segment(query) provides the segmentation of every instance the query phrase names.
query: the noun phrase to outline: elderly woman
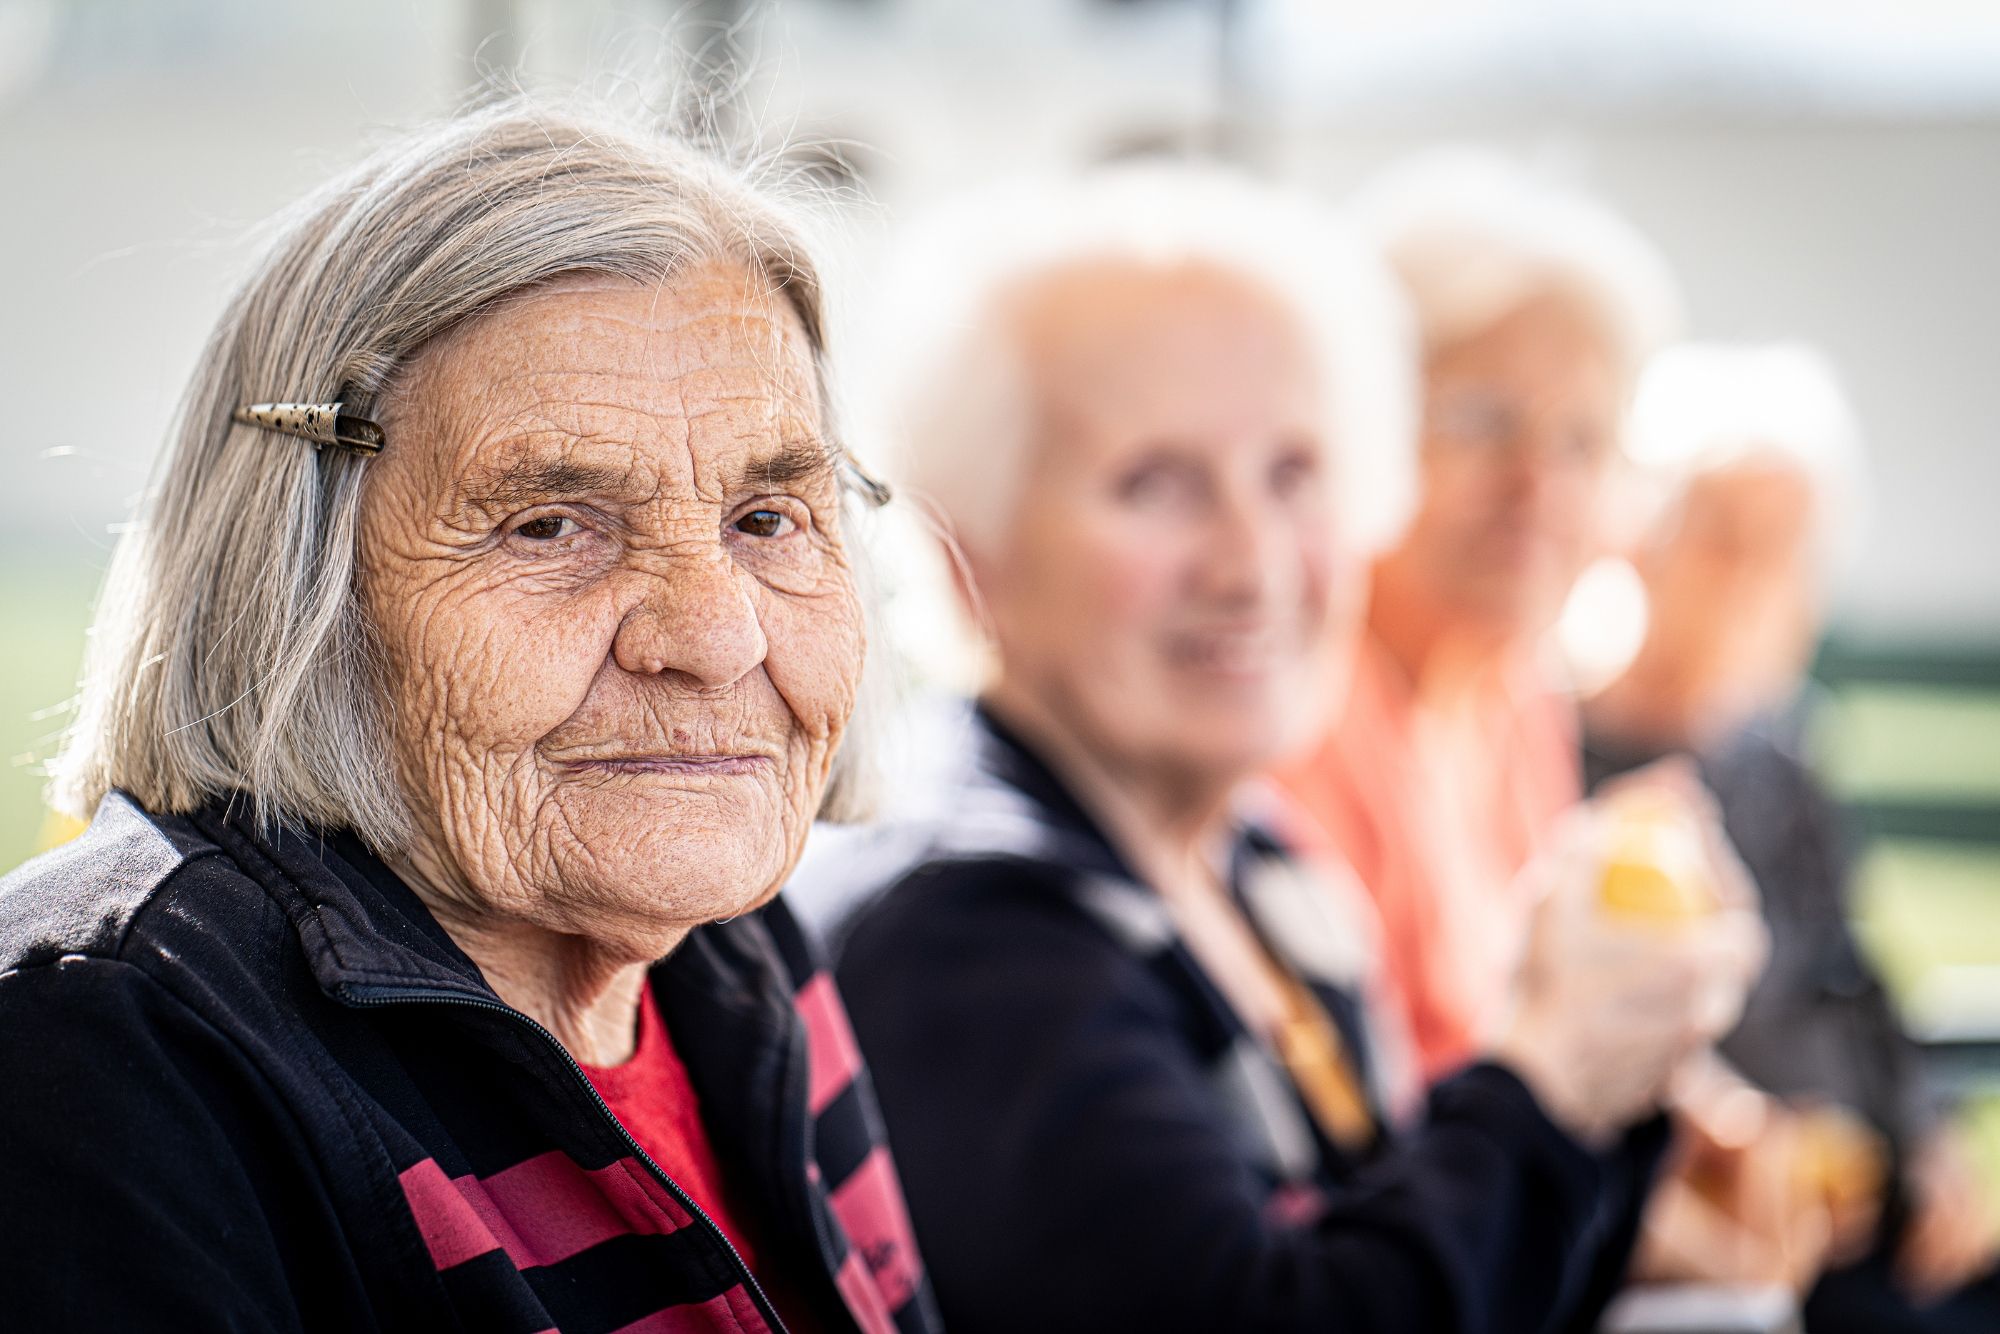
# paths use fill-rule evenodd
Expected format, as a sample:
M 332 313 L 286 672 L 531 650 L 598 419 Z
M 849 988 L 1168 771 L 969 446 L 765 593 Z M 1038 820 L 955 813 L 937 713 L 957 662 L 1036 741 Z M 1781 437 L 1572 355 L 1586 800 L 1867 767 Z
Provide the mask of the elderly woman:
M 1633 375 L 1676 318 L 1676 295 L 1664 263 L 1641 235 L 1593 200 L 1533 178 L 1501 160 L 1452 150 L 1397 166 L 1366 190 L 1356 206 L 1415 307 L 1423 365 L 1417 502 L 1409 524 L 1371 566 L 1367 621 L 1351 687 L 1323 739 L 1279 774 L 1283 783 L 1351 862 L 1383 916 L 1388 956 L 1426 1077 L 1437 1079 L 1471 1059 L 1504 1022 L 1511 971 L 1534 906 L 1520 872 L 1543 848 L 1580 793 L 1573 711 L 1541 669 L 1540 648 L 1580 573 L 1599 552 L 1599 517 Z
M 775 895 L 817 810 L 841 800 L 839 750 L 863 661 L 863 617 L 847 510 L 863 483 L 831 434 L 823 405 L 820 283 L 797 225 L 753 186 L 695 152 L 603 116 L 502 104 L 394 146 L 294 211 L 210 340 L 142 522 L 124 540 L 100 611 L 79 724 L 57 773 L 60 798 L 96 819 L 79 841 L 20 870 L 0 887 L 0 1140 L 9 1320 L 38 1329 L 927 1329 L 930 1307 L 875 1113 L 835 992 Z
M 1852 863 L 1848 822 L 1813 772 L 1804 734 L 1811 702 L 1801 688 L 1822 625 L 1829 578 L 1850 548 L 1863 474 L 1858 425 L 1830 365 L 1806 346 L 1689 345 L 1668 350 L 1648 367 L 1634 405 L 1631 449 L 1654 503 L 1631 555 L 1648 599 L 1646 637 L 1625 671 L 1584 705 L 1587 776 L 1594 784 L 1668 754 L 1694 755 L 1760 893 L 1773 944 L 1772 966 L 1752 992 L 1741 1024 L 1718 1047 L 1743 1075 L 1793 1106 L 1766 1105 L 1770 1122 L 1819 1126 L 1834 1108 L 1864 1119 L 1887 1150 L 1843 1155 L 1851 1165 L 1824 1183 L 1833 1202 L 1834 1259 L 1859 1260 L 1818 1280 L 1805 1310 L 1812 1331 L 2000 1329 L 1995 1227 L 1964 1143 L 1935 1107 L 1917 1052 L 1847 924 Z M 1692 1193 L 1673 1195 L 1684 1215 L 1677 1261 L 1684 1273 L 1738 1278 L 1760 1248 L 1710 1202 Z
M 1244 781 L 1309 736 L 1356 605 L 1353 548 L 1390 519 L 1399 450 L 1395 385 L 1407 377 L 1391 290 L 1318 214 L 1234 181 L 1141 173 L 975 201 L 935 225 L 946 241 L 900 250 L 919 301 L 890 319 L 907 354 L 893 423 L 915 448 L 914 473 L 962 542 L 962 590 L 989 630 L 995 663 L 977 708 L 978 764 L 929 823 L 884 839 L 870 890 L 842 927 L 838 972 L 879 1085 L 943 1313 L 955 1330 L 1534 1331 L 1587 1320 L 1618 1271 L 1660 1128 L 1647 1120 L 1668 1067 L 1732 1011 L 1750 953 L 1739 913 L 1675 939 L 1606 930 L 1578 908 L 1575 861 L 1548 872 L 1552 903 L 1511 1024 L 1486 1061 L 1435 1091 L 1420 1126 L 1391 1126 L 1361 965 L 1366 921 L 1239 806 Z

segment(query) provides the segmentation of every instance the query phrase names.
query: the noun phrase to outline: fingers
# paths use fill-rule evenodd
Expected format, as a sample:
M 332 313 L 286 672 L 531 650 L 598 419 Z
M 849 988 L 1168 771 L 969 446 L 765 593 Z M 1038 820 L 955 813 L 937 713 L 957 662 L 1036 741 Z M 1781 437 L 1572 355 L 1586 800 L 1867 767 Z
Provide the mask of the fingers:
M 1952 1227 L 1952 1221 L 1931 1210 L 1919 1212 L 1897 1255 L 1896 1274 L 1903 1287 L 1919 1305 L 1934 1304 L 1974 1276 L 1979 1256 L 1963 1229 Z
M 1665 804 L 1681 813 L 1698 843 L 1699 853 L 1718 902 L 1725 907 L 1757 910 L 1760 898 L 1754 882 L 1727 836 L 1718 802 L 1701 780 L 1691 759 L 1674 755 L 1604 785 L 1589 806 L 1595 809 L 1600 826 L 1619 809 L 1634 804 Z
M 1753 879 L 1724 830 L 1719 812 L 1714 806 L 1712 796 L 1703 788 L 1704 809 L 1698 809 L 1696 819 L 1719 900 L 1725 907 L 1760 911 L 1760 895 Z
M 1694 807 L 1714 810 L 1713 798 L 1701 779 L 1697 765 L 1688 755 L 1676 753 L 1607 780 L 1597 788 L 1601 801 L 1614 802 L 1635 794 L 1661 793 Z

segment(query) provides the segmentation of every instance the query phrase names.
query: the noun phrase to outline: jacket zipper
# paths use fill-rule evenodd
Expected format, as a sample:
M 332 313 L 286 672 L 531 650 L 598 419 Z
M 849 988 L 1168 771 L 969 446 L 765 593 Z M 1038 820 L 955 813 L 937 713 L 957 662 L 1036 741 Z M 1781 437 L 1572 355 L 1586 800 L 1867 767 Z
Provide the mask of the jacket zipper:
M 338 987 L 344 999 L 355 1006 L 368 1007 L 423 1003 L 460 1005 L 495 1011 L 524 1026 L 544 1040 L 565 1062 L 576 1080 L 590 1095 L 604 1121 L 614 1128 L 630 1150 L 683 1207 L 713 1234 L 727 1252 L 758 1310 L 775 1334 L 787 1334 L 786 1326 L 734 1244 L 707 1212 L 654 1161 L 612 1112 L 583 1069 L 552 1032 L 531 1017 L 501 1002 L 447 992 L 423 989 L 379 989 L 363 995 L 344 985 Z

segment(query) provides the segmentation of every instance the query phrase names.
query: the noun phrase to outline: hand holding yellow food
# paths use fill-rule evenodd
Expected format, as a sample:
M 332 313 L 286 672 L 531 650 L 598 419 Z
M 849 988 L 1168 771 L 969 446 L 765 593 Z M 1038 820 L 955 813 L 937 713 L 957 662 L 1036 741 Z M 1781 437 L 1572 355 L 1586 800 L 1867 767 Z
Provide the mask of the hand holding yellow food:
M 1598 888 L 1598 905 L 1609 914 L 1664 923 L 1682 922 L 1707 916 L 1721 908 L 1721 897 L 1710 867 L 1710 855 L 1698 815 L 1688 804 L 1667 791 L 1648 790 L 1625 793 L 1607 804 L 1608 846 Z

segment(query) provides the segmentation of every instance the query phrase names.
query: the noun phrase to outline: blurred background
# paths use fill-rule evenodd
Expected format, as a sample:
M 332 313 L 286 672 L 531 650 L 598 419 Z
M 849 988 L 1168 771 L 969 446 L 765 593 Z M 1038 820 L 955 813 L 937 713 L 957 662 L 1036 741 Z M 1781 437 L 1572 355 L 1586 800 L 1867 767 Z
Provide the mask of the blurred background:
M 1939 0 L 1634 0 L 1614 6 L 1571 0 L 1406 0 L 1396 7 L 1337 0 L 815 0 L 602 5 L 536 0 L 0 0 L 0 404 L 0 571 L 0 870 L 29 855 L 44 830 L 40 770 L 63 723 L 94 591 L 198 348 L 248 255 L 247 229 L 396 126 L 458 105 L 490 70 L 524 70 L 529 80 L 670 80 L 690 62 L 710 69 L 709 99 L 726 129 L 787 153 L 850 194 L 848 241 L 858 263 L 899 210 L 987 175 L 1162 150 L 1214 154 L 1335 198 L 1385 161 L 1432 142 L 1491 144 L 1597 190 L 1661 244 L 1685 283 L 1697 337 L 1807 340 L 1827 349 L 1852 392 L 1874 460 L 1865 554 L 1848 576 L 1817 672 L 1833 700 L 1822 740 L 1838 785 L 1870 833 L 1859 925 L 1947 1081 L 1981 1086 L 2000 1066 L 2000 317 L 2000 6 Z M 1991 1164 L 2000 1165 L 2000 1101 L 1975 1102 Z

